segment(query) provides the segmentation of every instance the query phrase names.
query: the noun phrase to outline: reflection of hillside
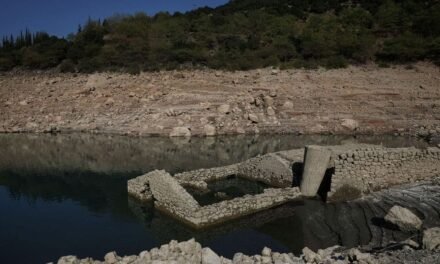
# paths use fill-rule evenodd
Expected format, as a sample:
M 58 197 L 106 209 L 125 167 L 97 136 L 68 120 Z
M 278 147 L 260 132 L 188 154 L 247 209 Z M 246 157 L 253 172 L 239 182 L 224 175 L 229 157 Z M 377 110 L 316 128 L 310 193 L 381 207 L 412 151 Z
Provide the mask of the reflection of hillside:
M 140 174 L 155 169 L 164 169 L 172 173 L 201 168 L 206 168 L 226 165 L 242 161 L 260 154 L 302 147 L 308 144 L 338 144 L 345 141 L 348 137 L 299 136 L 242 136 L 211 138 L 191 138 L 190 140 L 162 138 L 137 138 L 118 136 L 78 134 L 48 135 L 16 134 L 2 134 L 0 138 L 0 169 L 46 173 L 54 170 L 65 171 L 88 171 L 97 173 L 114 175 L 118 173 Z M 382 142 L 388 145 L 405 145 L 409 144 L 406 139 L 392 138 L 363 137 L 357 141 L 366 141 L 374 143 Z
M 50 201 L 61 201 L 68 199 L 75 201 L 94 212 L 109 212 L 118 217 L 122 217 L 126 218 L 132 215 L 131 211 L 127 208 L 126 198 L 127 194 L 124 179 L 107 178 L 102 175 L 85 172 L 78 172 L 54 171 L 50 174 L 29 173 L 28 171 L 10 171 L 0 170 L 0 185 L 7 187 L 10 195 L 16 199 L 25 199 L 31 201 L 39 199 Z

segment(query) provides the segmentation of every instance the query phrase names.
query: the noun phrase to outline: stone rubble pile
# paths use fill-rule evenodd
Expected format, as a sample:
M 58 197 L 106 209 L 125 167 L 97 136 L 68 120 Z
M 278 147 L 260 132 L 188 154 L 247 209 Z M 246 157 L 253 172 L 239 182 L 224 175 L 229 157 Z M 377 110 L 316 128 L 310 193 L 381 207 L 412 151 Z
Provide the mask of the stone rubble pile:
M 196 264 L 318 264 L 322 263 L 335 264 L 347 264 L 351 263 L 366 264 L 371 264 L 394 263 L 397 259 L 419 256 L 418 263 L 423 263 L 430 264 L 440 260 L 440 228 L 432 228 L 424 231 L 423 236 L 423 247 L 420 247 L 418 243 L 411 240 L 400 242 L 401 250 L 389 251 L 365 252 L 362 247 L 347 249 L 339 246 L 335 246 L 325 249 L 320 249 L 315 252 L 305 246 L 300 256 L 296 256 L 291 253 L 277 253 L 266 247 L 262 251 L 260 255 L 248 256 L 242 253 L 236 253 L 232 259 L 225 258 L 219 255 L 209 248 L 204 248 L 197 242 L 193 239 L 179 243 L 174 240 L 167 244 L 163 245 L 159 248 L 154 248 L 149 251 L 143 251 L 138 255 L 124 256 L 126 257 L 118 256 L 115 251 L 107 253 L 104 257 L 104 261 L 93 260 L 91 258 L 79 259 L 75 256 L 66 256 L 59 259 L 57 264 L 189 264 L 187 263 Z

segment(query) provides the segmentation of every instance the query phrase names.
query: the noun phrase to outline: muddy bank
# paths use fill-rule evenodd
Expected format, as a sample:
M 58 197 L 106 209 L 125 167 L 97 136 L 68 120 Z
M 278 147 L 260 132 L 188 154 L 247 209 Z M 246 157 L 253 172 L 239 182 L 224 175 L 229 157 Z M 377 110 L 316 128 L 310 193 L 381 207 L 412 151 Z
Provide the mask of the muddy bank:
M 411 70 L 400 66 L 384 69 L 373 65 L 334 70 L 290 70 L 282 71 L 265 69 L 242 72 L 192 71 L 146 73 L 136 76 L 113 73 L 91 74 L 59 74 L 44 72 L 26 72 L 4 73 L 0 76 L 0 132 L 64 132 L 77 131 L 139 135 L 186 136 L 269 133 L 328 134 L 376 134 L 393 133 L 437 137 L 440 130 L 440 108 L 439 68 L 430 64 L 418 63 Z

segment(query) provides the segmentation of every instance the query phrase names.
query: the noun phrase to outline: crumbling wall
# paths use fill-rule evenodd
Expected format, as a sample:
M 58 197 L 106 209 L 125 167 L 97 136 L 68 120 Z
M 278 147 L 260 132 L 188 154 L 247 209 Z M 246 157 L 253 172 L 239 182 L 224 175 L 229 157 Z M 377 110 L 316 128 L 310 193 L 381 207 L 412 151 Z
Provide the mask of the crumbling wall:
M 275 187 L 291 187 L 293 184 L 293 175 L 291 163 L 287 160 L 281 157 L 276 154 L 267 154 L 267 155 L 256 157 L 248 160 L 244 162 L 238 166 L 238 172 L 237 176 L 248 179 L 262 182 Z
M 159 204 L 159 205 L 167 207 L 171 212 L 182 213 L 187 214 L 195 211 L 201 207 L 196 200 L 168 173 L 164 171 L 154 171 L 148 174 L 149 178 L 149 184 L 153 195 L 155 199 Z
M 368 147 L 349 151 L 336 153 L 332 156 L 335 168 L 335 172 L 332 176 L 331 185 L 330 198 L 346 187 L 358 189 L 362 193 L 367 193 L 389 187 L 395 185 L 409 183 L 434 177 L 440 175 L 440 148 L 419 149 L 413 148 L 394 148 Z

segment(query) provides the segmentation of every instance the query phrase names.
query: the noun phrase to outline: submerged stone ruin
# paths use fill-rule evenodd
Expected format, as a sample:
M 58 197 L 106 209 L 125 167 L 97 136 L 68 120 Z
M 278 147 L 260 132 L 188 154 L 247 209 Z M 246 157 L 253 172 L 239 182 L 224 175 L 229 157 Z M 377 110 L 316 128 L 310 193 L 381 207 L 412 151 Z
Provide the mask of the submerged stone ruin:
M 297 149 L 278 152 L 256 157 L 240 163 L 218 168 L 204 169 L 181 173 L 172 176 L 164 171 L 155 171 L 128 181 L 128 191 L 131 196 L 143 202 L 153 201 L 156 208 L 174 217 L 195 228 L 203 228 L 259 212 L 298 199 L 302 196 L 309 197 L 320 196 L 324 199 L 335 200 L 340 200 L 358 197 L 365 194 L 399 184 L 411 183 L 440 175 L 440 148 L 417 149 L 413 148 L 388 148 L 374 145 L 359 144 L 355 145 L 331 146 L 322 147 L 309 146 L 304 149 Z M 253 181 L 262 182 L 268 186 L 262 193 L 229 199 L 203 206 L 189 193 L 188 189 L 196 190 L 201 193 L 210 192 L 209 183 L 228 179 L 232 177 L 237 177 Z

